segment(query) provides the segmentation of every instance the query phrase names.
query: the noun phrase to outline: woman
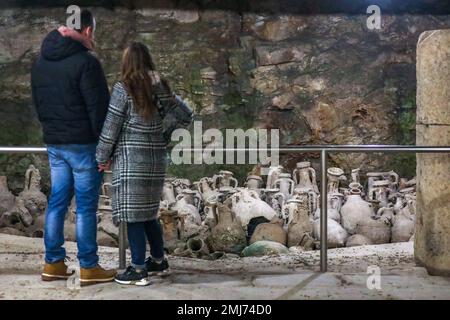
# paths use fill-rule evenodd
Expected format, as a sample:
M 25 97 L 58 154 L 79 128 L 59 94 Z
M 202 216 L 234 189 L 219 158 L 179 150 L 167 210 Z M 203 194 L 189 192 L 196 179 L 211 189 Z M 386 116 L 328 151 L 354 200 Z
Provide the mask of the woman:
M 162 231 L 157 216 L 166 170 L 166 142 L 163 136 L 162 118 L 160 114 L 173 96 L 168 86 L 163 84 L 156 71 L 154 64 L 145 44 L 134 42 L 123 52 L 121 72 L 121 81 L 115 84 L 111 96 L 110 104 L 97 149 L 96 157 L 100 171 L 108 169 L 112 157 L 113 171 L 113 212 L 114 218 L 127 223 L 127 234 L 131 252 L 132 262 L 125 272 L 117 275 L 115 279 L 119 284 L 149 285 L 148 274 L 164 272 L 168 270 L 168 263 L 164 256 Z M 151 251 L 151 257 L 145 259 L 147 240 L 150 245 Z

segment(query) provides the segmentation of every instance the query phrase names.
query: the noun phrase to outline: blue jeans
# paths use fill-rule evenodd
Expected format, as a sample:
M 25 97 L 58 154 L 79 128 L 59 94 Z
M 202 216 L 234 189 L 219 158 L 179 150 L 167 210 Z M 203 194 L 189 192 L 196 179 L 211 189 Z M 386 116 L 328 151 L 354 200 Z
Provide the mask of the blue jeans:
M 127 233 L 131 254 L 132 266 L 141 268 L 145 267 L 146 244 L 148 240 L 150 246 L 151 256 L 157 260 L 164 258 L 164 246 L 162 230 L 159 221 L 156 219 L 151 221 L 131 223 L 127 223 Z
M 97 219 L 96 215 L 99 197 L 99 190 L 102 178 L 102 174 L 98 172 L 97 163 L 95 159 L 96 144 L 87 144 L 81 145 L 70 144 L 66 145 L 47 145 L 51 174 L 51 193 L 46 214 L 44 240 L 46 252 L 45 259 L 47 263 L 55 263 L 64 259 L 66 255 L 64 245 L 64 220 L 74 193 L 77 207 L 76 214 L 76 233 L 78 252 L 77 257 L 82 268 L 92 268 L 98 264 L 97 245 Z

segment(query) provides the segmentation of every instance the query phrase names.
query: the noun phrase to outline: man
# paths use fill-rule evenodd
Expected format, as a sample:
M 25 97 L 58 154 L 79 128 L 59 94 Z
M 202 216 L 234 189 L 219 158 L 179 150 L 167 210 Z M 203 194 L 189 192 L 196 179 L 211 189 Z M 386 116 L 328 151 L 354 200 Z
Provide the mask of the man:
M 106 114 L 109 102 L 109 93 L 106 80 L 100 62 L 88 51 L 93 49 L 94 43 L 95 20 L 89 11 L 83 10 L 81 14 L 81 26 L 78 31 L 63 27 L 49 33 L 43 41 L 40 56 L 32 68 L 31 81 L 33 99 L 39 119 L 43 127 L 44 141 L 47 145 L 51 174 L 51 190 L 45 222 L 45 267 L 41 277 L 45 281 L 67 279 L 70 275 L 64 262 L 66 255 L 64 245 L 64 221 L 71 199 L 75 193 L 77 209 L 76 214 L 76 232 L 80 270 L 80 285 L 87 285 L 100 282 L 113 281 L 116 271 L 104 269 L 98 265 L 97 242 L 97 224 L 96 213 L 102 176 L 98 171 L 95 156 L 96 147 Z

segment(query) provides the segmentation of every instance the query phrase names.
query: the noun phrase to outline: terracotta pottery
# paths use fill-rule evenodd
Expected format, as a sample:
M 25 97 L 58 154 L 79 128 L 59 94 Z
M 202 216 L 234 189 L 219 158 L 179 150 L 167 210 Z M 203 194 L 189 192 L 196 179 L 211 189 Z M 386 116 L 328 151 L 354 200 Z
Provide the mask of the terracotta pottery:
M 295 182 L 291 179 L 291 175 L 288 173 L 281 173 L 278 178 L 275 182 L 275 188 L 279 189 L 282 194 L 284 195 L 284 199 L 287 200 L 291 198 L 292 197 L 295 186 Z
M 176 202 L 175 190 L 171 180 L 167 180 L 167 178 L 164 182 L 164 184 L 162 194 L 162 200 L 166 200 L 169 205 Z
M 246 234 L 243 227 L 229 207 L 225 204 L 217 203 L 217 218 L 218 220 L 217 225 L 212 228 L 211 233 L 207 240 L 208 245 L 212 252 L 217 251 L 221 251 L 229 253 L 235 253 L 239 254 L 246 246 Z
M 225 202 L 229 203 L 233 212 L 236 216 L 237 220 L 241 222 L 242 227 L 246 230 L 249 222 L 252 218 L 259 217 L 264 217 L 270 221 L 276 216 L 277 216 L 277 212 L 267 203 L 260 199 L 259 195 L 253 190 L 245 189 L 240 189 L 239 191 L 231 195 Z
M 40 184 L 41 180 L 41 176 L 39 170 L 32 165 L 30 165 L 25 174 L 24 189 L 19 195 L 18 197 L 22 199 L 26 208 L 28 209 L 33 207 L 37 208 L 39 214 L 44 214 L 47 207 L 47 197 L 41 192 L 41 188 Z
M 411 213 L 408 205 L 402 209 L 399 213 L 394 216 L 392 226 L 392 237 L 391 242 L 406 242 L 410 240 L 414 233 L 415 229 L 415 215 Z
M 361 193 L 359 189 L 351 189 L 350 193 L 347 197 L 345 204 L 341 207 L 341 220 L 342 226 L 346 229 L 349 234 L 357 234 L 356 230 L 359 224 L 369 220 L 374 214 L 371 204 L 365 201 L 361 198 Z
M 283 167 L 281 166 L 273 166 L 269 168 L 268 176 L 267 177 L 266 188 L 269 189 L 275 189 L 275 181 L 280 177 L 278 176 L 282 173 Z
M 328 168 L 327 173 L 328 182 L 327 185 L 328 194 L 332 194 L 340 192 L 339 191 L 339 187 L 340 181 L 344 178 L 345 178 L 343 170 L 339 168 L 335 167 L 330 167 L 332 168 Z
M 356 183 L 360 184 L 360 168 L 356 168 L 358 169 L 352 169 L 351 174 L 351 183 Z
M 213 189 L 212 184 L 212 179 L 207 177 L 204 177 L 199 180 L 198 186 L 198 190 L 201 195 L 203 201 L 208 201 L 208 199 L 218 195 L 218 191 Z
M 233 177 L 233 173 L 231 171 L 221 170 L 218 175 L 214 175 L 212 179 L 213 187 L 215 189 L 219 189 L 223 187 L 228 187 L 237 188 L 238 184 L 238 180 Z
M 262 256 L 277 255 L 284 254 L 288 254 L 290 250 L 283 245 L 277 242 L 269 241 L 257 241 L 244 249 L 242 252 L 243 257 Z
M 264 201 L 277 213 L 278 217 L 282 217 L 281 211 L 286 199 L 284 194 L 279 191 L 281 190 L 276 188 L 274 189 L 263 189 L 261 190 L 264 198 Z
M 350 247 L 366 245 L 371 245 L 373 244 L 371 240 L 364 236 L 359 234 L 355 234 L 347 238 L 346 243 L 346 247 Z
M 340 211 L 342 204 L 344 196 L 343 194 L 339 193 L 334 193 L 329 196 L 328 204 L 327 217 L 336 221 L 339 223 L 341 222 L 341 218 Z M 317 209 L 314 215 L 314 220 L 316 220 L 320 218 L 320 212 L 321 212 L 320 208 L 318 209 Z
M 360 234 L 364 236 L 370 240 L 374 244 L 380 244 L 389 243 L 391 239 L 391 229 L 390 225 L 381 219 L 370 218 L 363 221 L 358 222 L 356 229 L 356 234 Z
M 306 235 L 311 235 L 313 230 L 312 229 L 312 224 L 310 220 L 307 204 L 305 200 L 291 198 L 283 208 L 284 215 L 287 216 L 287 243 L 288 247 L 300 245 Z
M 258 241 L 264 240 L 277 242 L 286 245 L 287 238 L 287 234 L 283 227 L 283 221 L 279 219 L 273 219 L 273 221 L 266 223 L 262 223 L 258 225 L 252 235 L 249 243 L 251 244 Z
M 200 231 L 202 222 L 201 217 L 199 212 L 200 196 L 198 192 L 188 189 L 183 189 L 181 194 L 177 195 L 177 202 L 173 205 L 169 207 L 172 210 L 176 210 L 180 219 L 180 232 L 182 240 L 186 240 L 196 234 Z
M 192 238 L 187 241 L 186 245 L 187 249 L 191 251 L 193 255 L 197 257 L 198 258 L 204 258 L 204 257 L 209 255 L 209 250 L 205 242 L 200 238 Z
M 14 196 L 9 190 L 7 182 L 7 177 L 5 176 L 0 176 L 0 215 L 9 210 L 13 207 L 15 202 L 15 198 Z
M 391 191 L 390 188 L 391 182 L 387 180 L 377 180 L 379 181 L 374 181 L 372 184 L 371 193 L 369 193 L 369 199 L 374 200 L 378 202 L 380 208 L 385 207 L 388 205 L 388 199 L 390 195 Z
M 328 247 L 333 248 L 344 247 L 349 234 L 347 232 L 337 221 L 331 219 L 327 219 L 327 234 L 328 232 L 327 239 Z M 320 232 L 320 219 L 314 221 L 313 226 L 313 234 L 316 239 L 320 241 L 321 237 Z
M 315 170 L 311 167 L 311 163 L 306 161 L 297 163 L 296 168 L 293 172 L 293 179 L 296 185 L 294 189 L 298 189 L 306 191 L 311 190 L 315 192 L 315 193 L 319 193 L 316 178 L 316 174 Z
M 250 189 L 258 191 L 261 189 L 263 183 L 263 179 L 259 176 L 255 175 L 249 175 L 247 178 L 245 183 L 244 186 Z
M 175 210 L 164 209 L 160 211 L 160 217 L 159 217 L 163 231 L 164 240 L 164 244 L 166 247 L 170 247 L 174 244 L 180 240 L 180 218 Z

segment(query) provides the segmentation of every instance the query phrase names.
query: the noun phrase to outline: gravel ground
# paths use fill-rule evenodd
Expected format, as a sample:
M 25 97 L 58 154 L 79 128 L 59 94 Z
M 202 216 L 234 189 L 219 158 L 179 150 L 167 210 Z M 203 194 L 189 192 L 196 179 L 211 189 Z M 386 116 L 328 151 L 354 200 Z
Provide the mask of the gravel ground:
M 152 285 L 144 288 L 122 286 L 112 283 L 72 289 L 73 285 L 64 281 L 50 282 L 41 282 L 39 275 L 42 267 L 43 255 L 43 240 L 0 234 L 0 299 L 264 299 L 434 299 L 450 299 L 450 278 L 428 276 L 424 269 L 414 265 L 412 242 L 336 249 L 328 250 L 329 272 L 323 274 L 318 272 L 320 259 L 319 251 L 298 252 L 280 256 L 262 257 L 234 258 L 212 261 L 175 257 L 169 257 L 172 273 L 164 278 L 157 277 L 152 279 Z M 118 253 L 116 248 L 99 247 L 101 265 L 115 269 L 118 265 Z M 367 289 L 367 271 L 369 266 L 378 266 L 381 273 L 380 289 Z M 76 264 L 76 243 L 66 243 L 66 248 L 72 264 Z

